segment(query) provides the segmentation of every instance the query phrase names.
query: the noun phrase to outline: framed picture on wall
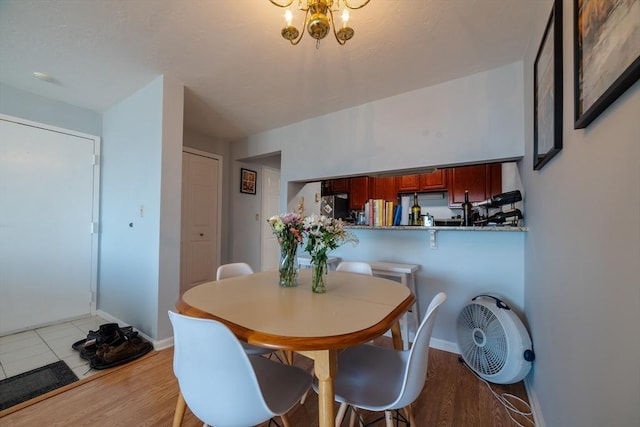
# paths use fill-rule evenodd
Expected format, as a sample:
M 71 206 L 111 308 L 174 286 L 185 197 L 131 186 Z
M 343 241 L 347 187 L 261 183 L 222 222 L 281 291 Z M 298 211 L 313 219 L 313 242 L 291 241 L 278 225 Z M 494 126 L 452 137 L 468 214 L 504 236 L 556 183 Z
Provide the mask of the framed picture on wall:
M 640 78 L 640 25 L 638 25 L 640 14 L 640 0 L 574 0 L 574 45 L 575 129 L 585 128 Z
M 257 172 L 252 170 L 241 168 L 241 179 L 240 192 L 250 194 L 256 194 L 256 188 Z
M 563 107 L 563 85 L 562 72 L 563 68 L 562 49 L 562 0 L 555 0 L 552 9 L 536 58 L 534 66 L 534 153 L 533 166 L 534 170 L 539 170 L 554 156 L 562 149 Z

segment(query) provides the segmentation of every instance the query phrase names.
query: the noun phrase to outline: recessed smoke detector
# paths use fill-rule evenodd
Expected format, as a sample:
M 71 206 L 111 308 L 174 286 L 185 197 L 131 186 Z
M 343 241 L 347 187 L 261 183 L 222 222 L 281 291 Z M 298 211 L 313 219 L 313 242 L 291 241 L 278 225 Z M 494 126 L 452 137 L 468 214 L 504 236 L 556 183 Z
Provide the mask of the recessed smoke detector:
M 33 76 L 38 79 L 46 82 L 53 83 L 57 80 L 56 79 L 50 75 L 42 72 L 36 72 L 38 71 L 34 72 L 33 71 Z

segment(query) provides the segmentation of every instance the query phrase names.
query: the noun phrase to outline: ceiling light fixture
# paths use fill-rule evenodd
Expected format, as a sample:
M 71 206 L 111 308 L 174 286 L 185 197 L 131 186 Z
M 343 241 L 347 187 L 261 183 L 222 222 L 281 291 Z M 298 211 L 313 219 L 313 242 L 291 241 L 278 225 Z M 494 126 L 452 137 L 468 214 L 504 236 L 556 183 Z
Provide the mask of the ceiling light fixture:
M 348 0 L 298 0 L 298 8 L 305 13 L 304 20 L 301 33 L 296 27 L 291 24 L 293 15 L 290 9 L 286 10 L 285 15 L 286 25 L 281 32 L 282 37 L 289 41 L 293 45 L 297 45 L 302 38 L 306 30 L 310 36 L 316 39 L 316 48 L 319 47 L 320 40 L 324 38 L 332 28 L 336 41 L 341 45 L 343 45 L 354 36 L 354 30 L 347 25 L 349 18 L 349 14 L 348 9 L 354 10 L 359 9 L 367 5 L 370 0 L 363 0 L 359 6 L 352 6 Z M 340 12 L 340 2 L 344 5 L 342 12 L 342 27 L 337 30 L 334 18 L 334 12 Z M 293 4 L 294 0 L 285 1 L 269 0 L 272 4 L 281 8 L 288 8 Z
M 40 80 L 51 83 L 55 82 L 56 79 L 50 75 L 42 72 L 37 72 L 37 71 L 32 73 L 34 77 Z

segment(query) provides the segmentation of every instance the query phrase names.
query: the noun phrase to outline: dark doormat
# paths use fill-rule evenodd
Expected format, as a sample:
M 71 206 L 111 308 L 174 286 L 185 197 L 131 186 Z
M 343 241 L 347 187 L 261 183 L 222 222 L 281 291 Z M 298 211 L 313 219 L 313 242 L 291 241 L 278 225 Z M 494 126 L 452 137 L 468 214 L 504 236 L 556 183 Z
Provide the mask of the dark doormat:
M 0 411 L 71 383 L 78 381 L 78 378 L 64 361 L 59 361 L 0 381 Z

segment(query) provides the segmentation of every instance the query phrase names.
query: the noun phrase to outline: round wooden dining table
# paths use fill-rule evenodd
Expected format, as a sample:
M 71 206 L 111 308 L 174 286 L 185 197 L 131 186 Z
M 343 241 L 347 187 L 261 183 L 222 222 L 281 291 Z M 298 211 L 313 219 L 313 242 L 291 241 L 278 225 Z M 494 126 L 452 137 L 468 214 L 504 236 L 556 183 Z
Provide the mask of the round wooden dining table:
M 311 270 L 300 270 L 297 287 L 280 288 L 278 270 L 272 270 L 197 285 L 184 293 L 175 306 L 180 313 L 196 317 L 213 319 L 221 322 L 231 329 L 238 338 L 253 345 L 299 353 L 314 360 L 314 373 L 318 379 L 319 427 L 334 427 L 334 399 L 333 378 L 337 370 L 337 354 L 340 349 L 367 342 L 391 330 L 395 348 L 402 349 L 403 345 L 398 319 L 414 304 L 415 298 L 408 288 L 392 280 L 365 275 L 343 272 L 330 271 L 327 277 L 327 292 L 322 294 L 313 293 L 311 289 Z M 174 427 L 181 425 L 186 405 L 180 393 L 173 422 Z

